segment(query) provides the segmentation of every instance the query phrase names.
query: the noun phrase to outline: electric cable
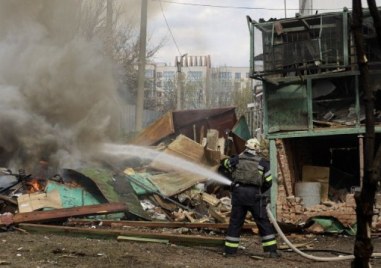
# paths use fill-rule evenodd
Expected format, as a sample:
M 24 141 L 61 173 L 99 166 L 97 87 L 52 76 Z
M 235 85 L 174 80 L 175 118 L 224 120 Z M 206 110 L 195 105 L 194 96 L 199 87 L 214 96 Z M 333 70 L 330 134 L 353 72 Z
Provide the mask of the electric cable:
M 172 31 L 170 26 L 166 17 L 163 9 L 162 2 L 161 0 L 158 0 L 160 5 L 161 12 L 165 21 L 167 28 L 171 36 L 173 42 L 178 52 L 181 59 L 182 60 L 183 55 L 181 52 L 177 42 Z M 199 84 L 202 88 L 202 82 L 198 79 L 195 76 L 193 72 L 191 72 L 189 67 L 187 66 L 186 66 L 188 70 L 188 76 L 189 74 L 192 78 L 192 80 Z M 182 64 L 181 62 L 180 64 Z
M 196 3 L 180 2 L 165 0 L 152 0 L 154 1 L 165 2 L 165 3 L 181 5 L 194 6 L 207 7 L 216 8 L 235 9 L 254 10 L 263 10 L 276 11 L 278 10 L 283 12 L 284 8 L 274 8 L 254 7 L 238 6 L 220 5 L 202 4 Z M 319 10 L 331 10 L 331 11 L 335 10 L 339 10 L 341 9 L 323 8 L 319 8 Z M 297 11 L 300 9 L 298 8 L 287 8 L 287 10 L 292 10 Z M 307 10 L 317 10 L 315 9 L 304 9 Z

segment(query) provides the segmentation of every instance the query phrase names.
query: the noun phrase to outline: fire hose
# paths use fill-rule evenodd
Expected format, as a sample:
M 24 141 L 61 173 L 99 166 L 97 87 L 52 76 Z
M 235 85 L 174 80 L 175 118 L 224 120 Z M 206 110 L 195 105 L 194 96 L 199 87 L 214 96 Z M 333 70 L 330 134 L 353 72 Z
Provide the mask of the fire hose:
M 294 246 L 288 239 L 282 231 L 277 222 L 271 211 L 269 203 L 266 208 L 267 214 L 271 222 L 279 235 L 288 246 L 294 251 L 300 255 L 308 259 L 324 262 L 325 261 L 334 261 L 351 260 L 355 258 L 355 256 L 354 255 L 350 255 L 334 257 L 319 257 L 307 254 L 303 252 Z M 381 253 L 374 253 L 373 252 L 372 257 L 381 257 Z

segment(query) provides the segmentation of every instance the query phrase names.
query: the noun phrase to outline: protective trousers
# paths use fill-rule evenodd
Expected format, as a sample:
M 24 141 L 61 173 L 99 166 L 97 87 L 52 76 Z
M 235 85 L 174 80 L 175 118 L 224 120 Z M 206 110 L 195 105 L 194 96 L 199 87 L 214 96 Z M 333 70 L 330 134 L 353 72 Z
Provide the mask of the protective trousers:
M 277 248 L 275 232 L 273 227 L 268 218 L 266 211 L 267 201 L 261 196 L 259 187 L 253 186 L 236 186 L 232 192 L 232 208 L 229 226 L 226 234 L 224 252 L 227 254 L 236 254 L 239 244 L 241 230 L 248 211 L 250 211 L 258 228 L 264 252 L 275 251 Z

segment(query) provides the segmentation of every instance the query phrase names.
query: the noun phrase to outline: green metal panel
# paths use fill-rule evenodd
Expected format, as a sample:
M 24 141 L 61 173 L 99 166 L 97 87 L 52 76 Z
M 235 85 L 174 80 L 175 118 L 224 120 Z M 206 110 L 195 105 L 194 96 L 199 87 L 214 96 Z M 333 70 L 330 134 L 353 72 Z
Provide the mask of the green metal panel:
M 311 130 L 313 129 L 313 112 L 312 95 L 312 83 L 311 79 L 307 79 L 307 95 L 308 119 L 308 129 Z
M 302 84 L 291 84 L 278 87 L 274 86 L 265 88 L 268 94 L 266 99 L 268 110 L 268 132 L 271 133 L 280 131 L 303 130 L 308 130 L 308 115 L 307 96 L 306 85 Z
M 250 130 L 248 126 L 247 122 L 244 116 L 241 116 L 237 123 L 234 126 L 232 130 L 232 132 L 243 140 L 245 140 L 245 141 L 251 138 Z
M 356 90 L 355 91 L 356 95 L 356 99 L 355 106 L 357 117 L 357 122 L 356 127 L 359 128 L 360 126 L 360 99 L 359 90 L 360 92 L 359 85 L 359 76 L 355 76 L 355 86 Z
M 50 180 L 46 188 L 46 192 L 50 192 L 56 189 L 60 194 L 63 209 L 64 208 L 79 207 L 79 206 L 94 205 L 98 204 L 103 203 L 98 199 L 83 188 L 78 186 L 74 187 L 70 186 L 66 184 L 58 183 Z
M 361 134 L 365 134 L 365 127 L 363 126 L 361 127 L 346 128 L 334 129 L 335 128 L 325 130 L 313 131 L 299 131 L 284 133 L 278 133 L 270 134 L 266 137 L 269 139 L 286 138 L 307 137 L 327 136 L 336 135 L 344 135 L 357 134 L 357 135 Z M 381 133 L 381 127 L 376 126 L 375 129 L 376 133 Z
M 254 27 L 249 16 L 247 16 L 247 21 L 249 30 L 250 38 L 250 49 L 249 53 L 250 57 L 249 61 L 250 65 L 250 75 L 255 72 L 254 56 L 255 50 L 254 43 L 255 45 Z
M 109 170 L 104 169 L 90 168 L 83 168 L 78 171 L 86 177 L 92 180 L 97 186 L 106 199 L 110 202 L 117 202 L 119 201 L 119 197 L 117 193 L 115 191 L 112 185 L 113 172 Z
M 263 133 L 268 134 L 268 105 L 266 99 L 267 101 L 268 96 L 267 92 L 268 86 L 269 84 L 265 82 L 263 84 L 263 103 Z
M 305 81 L 305 87 L 306 99 L 305 104 L 307 108 L 305 109 L 307 126 L 305 129 L 299 128 L 292 129 L 293 127 L 288 126 L 284 128 L 278 127 L 274 124 L 274 120 L 268 119 L 268 115 L 275 114 L 280 114 L 284 117 L 279 116 L 278 120 L 285 120 L 279 123 L 282 125 L 287 125 L 292 115 L 287 107 L 278 108 L 281 107 L 270 101 L 264 101 L 265 106 L 264 113 L 264 128 L 266 136 L 271 139 L 280 138 L 306 137 L 311 136 L 339 135 L 346 134 L 360 134 L 364 133 L 364 129 L 360 123 L 360 107 L 359 84 L 359 74 L 354 72 L 344 72 L 340 74 L 330 74 L 315 76 L 314 77 L 310 76 Z M 313 85 L 314 81 L 318 81 L 324 79 L 324 78 L 337 84 L 341 84 L 346 83 L 350 84 L 352 79 L 353 83 L 352 86 L 348 88 L 350 90 L 342 96 L 345 102 L 351 101 L 352 107 L 355 107 L 356 117 L 356 125 L 339 127 L 315 128 L 313 123 L 315 111 L 315 103 L 312 98 L 313 92 Z M 264 87 L 265 100 L 270 99 L 272 97 L 270 93 L 273 91 L 285 88 L 289 86 L 296 86 L 293 84 L 285 84 L 288 86 L 276 86 L 265 82 Z M 279 93 L 277 97 L 282 102 L 282 97 Z M 333 98 L 332 103 L 339 100 L 339 98 Z M 337 105 L 331 107 L 341 107 Z M 330 110 L 327 107 L 327 112 Z
M 128 175 L 127 178 L 132 177 L 132 180 L 130 180 L 130 183 L 133 189 L 137 195 L 143 195 L 155 193 L 158 191 L 157 187 L 152 183 L 150 179 L 151 175 L 148 173 L 138 173 L 140 174 L 136 174 Z M 135 183 L 135 181 L 137 182 L 139 183 Z
M 138 198 L 135 193 L 132 187 L 125 176 L 121 175 L 114 175 L 113 171 L 105 169 L 91 168 L 85 168 L 80 170 L 83 175 L 95 182 L 106 199 L 110 202 L 125 202 L 128 207 L 128 212 L 141 218 L 150 220 L 150 218 L 147 214 L 143 209 Z

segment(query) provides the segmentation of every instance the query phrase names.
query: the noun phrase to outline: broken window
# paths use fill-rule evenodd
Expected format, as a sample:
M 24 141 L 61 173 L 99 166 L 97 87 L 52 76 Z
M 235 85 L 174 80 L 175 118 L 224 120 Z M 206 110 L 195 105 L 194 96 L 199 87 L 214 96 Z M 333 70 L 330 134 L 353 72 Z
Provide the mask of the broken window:
M 308 117 L 307 96 L 305 84 L 291 84 L 283 87 L 267 86 L 267 101 L 268 105 L 271 109 L 268 110 L 268 132 L 286 131 L 295 130 L 302 130 L 308 128 Z
M 356 101 L 355 78 L 350 76 L 343 78 L 344 77 L 313 80 L 312 83 L 313 115 L 315 127 L 327 127 L 354 126 L 358 121 L 358 114 L 356 110 Z

